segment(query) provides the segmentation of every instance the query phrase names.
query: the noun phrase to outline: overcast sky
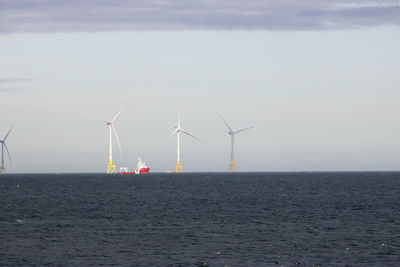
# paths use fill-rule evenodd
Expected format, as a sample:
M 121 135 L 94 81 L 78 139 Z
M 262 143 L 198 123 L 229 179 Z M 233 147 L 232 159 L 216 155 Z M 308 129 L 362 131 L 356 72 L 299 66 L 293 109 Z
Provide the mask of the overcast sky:
M 400 157 L 399 90 L 400 48 L 400 1 L 195 1 L 8 1 L 0 0 L 0 139 L 15 121 L 15 128 L 7 141 L 12 157 L 12 165 L 6 159 L 6 166 L 10 172 L 103 172 L 107 166 L 107 126 L 82 114 L 90 113 L 108 120 L 132 99 L 116 123 L 125 160 L 114 150 L 116 166 L 136 167 L 136 157 L 143 157 L 154 172 L 174 169 L 176 161 L 176 137 L 163 142 L 177 124 L 178 107 L 182 106 L 182 127 L 204 141 L 205 146 L 186 136 L 182 136 L 182 161 L 185 171 L 226 171 L 229 166 L 230 141 L 226 128 L 217 116 L 218 111 L 235 130 L 250 126 L 256 127 L 237 136 L 236 159 L 238 171 L 290 171 L 399 170 Z
M 4 32 L 42 32 L 75 31 L 151 30 L 180 29 L 207 29 L 211 30 L 222 29 L 236 30 L 240 29 L 249 30 L 311 30 L 346 29 L 400 23 L 400 2 L 396 0 L 381 0 L 377 1 L 363 0 L 344 1 L 334 0 L 309 0 L 305 1 L 289 0 L 280 1 L 272 0 L 214 0 L 188 1 L 166 0 L 137 0 L 133 1 L 123 0 L 24 0 L 0 0 L 0 30 Z

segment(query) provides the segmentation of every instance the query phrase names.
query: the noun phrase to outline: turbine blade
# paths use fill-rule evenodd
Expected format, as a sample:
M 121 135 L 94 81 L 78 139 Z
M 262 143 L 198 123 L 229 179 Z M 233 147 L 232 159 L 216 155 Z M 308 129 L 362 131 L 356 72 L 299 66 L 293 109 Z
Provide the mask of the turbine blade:
M 124 109 L 125 111 L 125 109 L 131 101 L 131 97 L 128 101 L 121 109 L 112 119 L 111 122 L 114 123 L 119 116 Z
M 225 124 L 229 131 L 233 132 L 233 130 L 231 128 L 225 121 L 220 114 L 217 113 L 217 114 L 220 118 L 224 124 Z
M 121 161 L 123 158 L 123 156 L 121 147 L 119 139 L 119 137 L 116 130 L 114 126 L 114 124 L 111 124 L 112 129 L 115 135 L 116 139 L 119 149 L 121 157 Z
M 122 111 L 122 109 L 112 118 L 111 122 L 114 123 L 115 121 L 119 116 Z
M 182 132 L 195 139 L 203 144 L 205 144 L 205 143 L 196 137 L 190 134 L 184 130 L 182 129 L 180 129 Z
M 178 128 L 174 130 L 162 143 L 166 142 L 168 139 L 176 133 L 178 133 L 176 132 L 180 129 Z
M 91 114 L 87 113 L 84 113 L 82 114 L 96 120 L 107 123 L 110 123 L 110 121 L 103 119 L 100 118 Z
M 236 134 L 242 132 L 246 130 L 248 130 L 254 128 L 254 126 L 250 127 L 249 127 L 242 129 L 241 129 L 233 133 Z
M 3 144 L 5 148 L 9 158 L 11 164 L 11 161 L 12 163 L 11 157 L 6 144 L 4 141 Z
M 5 141 L 13 128 L 15 124 L 14 123 L 4 138 L 3 141 Z
M 181 108 L 179 105 L 178 110 L 178 128 L 182 127 L 181 126 L 180 121 L 181 123 Z

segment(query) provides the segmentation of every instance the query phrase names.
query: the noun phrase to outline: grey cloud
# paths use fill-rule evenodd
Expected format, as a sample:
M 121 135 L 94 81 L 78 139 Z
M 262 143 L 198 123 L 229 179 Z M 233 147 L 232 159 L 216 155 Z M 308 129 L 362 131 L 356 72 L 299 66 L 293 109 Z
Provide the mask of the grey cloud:
M 19 78 L 0 78 L 0 84 L 16 83 L 21 82 L 33 81 L 33 79 Z M 14 87 L 6 87 L 4 88 L 0 88 L 0 94 L 3 93 L 8 93 L 23 92 L 27 90 L 26 88 Z
M 32 79 L 15 78 L 14 78 L 0 78 L 0 83 L 18 82 L 23 81 L 32 81 Z
M 22 88 L 21 88 L 0 88 L 0 93 L 7 93 L 22 92 L 26 90 Z
M 212 0 L 190 1 L 166 0 L 139 0 L 135 1 L 121 0 L 109 1 L 105 0 L 0 0 L 0 32 L 44 32 L 67 31 L 104 31 L 127 30 L 183 30 L 200 29 L 233 30 L 237 29 L 250 30 L 318 30 L 341 29 L 365 27 L 389 24 L 400 25 L 400 0 L 392 1 L 377 1 L 355 0 L 351 1 L 327 0 L 311 0 L 307 1 L 289 0 L 278 1 L 274 0 Z

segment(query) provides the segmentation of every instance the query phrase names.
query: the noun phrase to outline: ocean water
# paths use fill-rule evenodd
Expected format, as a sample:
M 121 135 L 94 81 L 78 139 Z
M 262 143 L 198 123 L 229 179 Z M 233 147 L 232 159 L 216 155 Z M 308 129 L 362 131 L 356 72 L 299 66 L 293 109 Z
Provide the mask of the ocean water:
M 109 176 L 101 174 L 50 174 L 22 175 L 12 174 L 0 176 L 0 266 L 99 266 L 103 265 L 128 266 L 400 266 L 400 173 L 222 173 L 149 174 L 140 176 Z

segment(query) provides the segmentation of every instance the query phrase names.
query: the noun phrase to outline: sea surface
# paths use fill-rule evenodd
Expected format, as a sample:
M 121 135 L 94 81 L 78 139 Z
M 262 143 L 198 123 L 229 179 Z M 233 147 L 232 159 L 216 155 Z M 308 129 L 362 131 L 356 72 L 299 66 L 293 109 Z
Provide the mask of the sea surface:
M 230 266 L 400 266 L 400 173 L 394 172 L 373 173 L 354 172 L 354 173 L 201 173 L 134 175 L 74 174 L 44 174 L 26 175 L 10 174 L 0 176 L 0 266 Z

